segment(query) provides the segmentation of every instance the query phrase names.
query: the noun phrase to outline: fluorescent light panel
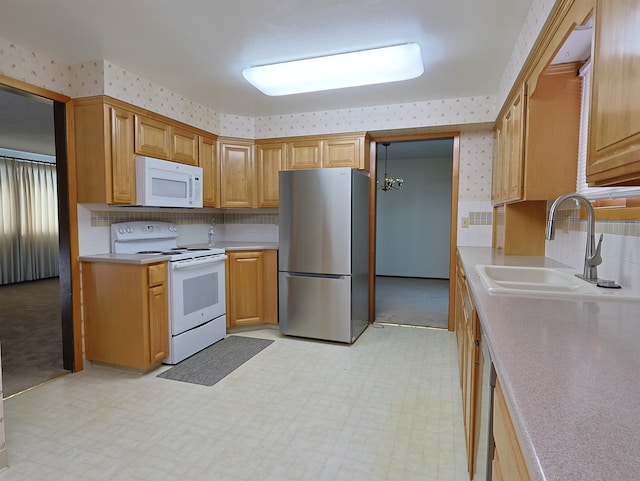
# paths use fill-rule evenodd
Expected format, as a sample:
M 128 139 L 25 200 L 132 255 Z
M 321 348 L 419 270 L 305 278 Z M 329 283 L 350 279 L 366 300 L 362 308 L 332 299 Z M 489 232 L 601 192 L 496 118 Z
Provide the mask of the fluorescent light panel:
M 334 55 L 247 68 L 242 72 L 245 79 L 265 94 L 271 96 L 277 96 L 350 87 L 398 81 L 419 77 L 424 71 L 419 44 L 412 43 Z

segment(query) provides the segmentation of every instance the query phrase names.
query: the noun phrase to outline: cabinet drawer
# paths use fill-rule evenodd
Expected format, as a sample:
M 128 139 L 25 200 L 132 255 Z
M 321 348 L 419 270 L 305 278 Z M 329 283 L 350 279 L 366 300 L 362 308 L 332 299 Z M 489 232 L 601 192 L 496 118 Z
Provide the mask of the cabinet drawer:
M 166 280 L 166 264 L 162 263 L 163 264 L 156 264 L 148 266 L 148 283 L 150 287 L 164 284 Z

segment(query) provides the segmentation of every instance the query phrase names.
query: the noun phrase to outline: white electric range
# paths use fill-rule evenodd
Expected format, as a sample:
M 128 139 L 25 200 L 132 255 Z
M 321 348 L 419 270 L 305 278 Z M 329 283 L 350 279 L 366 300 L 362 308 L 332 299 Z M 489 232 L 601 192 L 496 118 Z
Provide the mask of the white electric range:
M 176 225 L 171 223 L 150 221 L 134 221 L 111 225 L 111 238 L 112 252 L 118 254 L 135 254 L 149 256 L 168 256 L 169 340 L 169 356 L 162 361 L 166 364 L 176 364 L 181 361 L 225 337 L 226 333 L 225 270 L 225 258 L 224 249 L 213 247 L 181 247 L 177 245 L 178 229 Z

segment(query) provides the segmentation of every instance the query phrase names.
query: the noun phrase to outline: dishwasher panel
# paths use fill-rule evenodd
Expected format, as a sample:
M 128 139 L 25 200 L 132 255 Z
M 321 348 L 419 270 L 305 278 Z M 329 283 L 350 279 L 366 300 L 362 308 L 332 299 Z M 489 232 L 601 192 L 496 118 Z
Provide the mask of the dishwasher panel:
M 493 395 L 496 382 L 496 373 L 491 358 L 490 352 L 486 341 L 484 331 L 481 329 L 481 366 L 479 383 L 480 389 L 478 417 L 478 423 L 476 448 L 475 465 L 473 481 L 491 481 L 492 477 L 492 462 L 494 454 L 494 445 L 492 429 L 492 417 Z

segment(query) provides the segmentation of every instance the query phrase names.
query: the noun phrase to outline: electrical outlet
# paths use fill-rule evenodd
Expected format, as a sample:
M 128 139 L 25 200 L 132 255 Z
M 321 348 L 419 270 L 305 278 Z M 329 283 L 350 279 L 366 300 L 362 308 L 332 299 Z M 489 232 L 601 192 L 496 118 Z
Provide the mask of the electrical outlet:
M 468 228 L 469 226 L 469 218 L 467 217 L 462 217 L 461 220 L 461 227 L 464 228 Z

